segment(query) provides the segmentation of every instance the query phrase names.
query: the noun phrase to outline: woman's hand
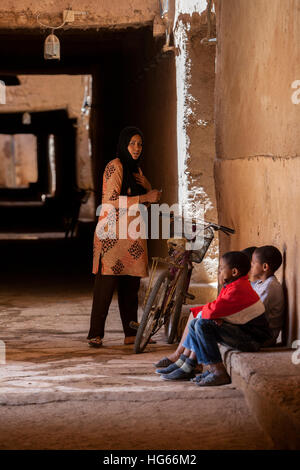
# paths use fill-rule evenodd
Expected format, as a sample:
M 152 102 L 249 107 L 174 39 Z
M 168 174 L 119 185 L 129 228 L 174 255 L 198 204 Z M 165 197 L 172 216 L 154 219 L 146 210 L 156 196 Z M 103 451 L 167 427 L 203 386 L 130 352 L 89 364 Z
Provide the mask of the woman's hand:
M 137 183 L 143 187 L 148 191 L 151 191 L 152 189 L 150 182 L 147 179 L 143 174 L 141 169 L 139 167 L 139 173 L 134 173 L 134 177 L 135 177 Z
M 157 190 L 158 189 L 154 189 L 150 191 L 148 191 L 145 195 L 141 195 L 140 198 L 140 202 L 144 203 L 145 202 L 154 203 L 159 202 L 161 195 L 161 191 Z

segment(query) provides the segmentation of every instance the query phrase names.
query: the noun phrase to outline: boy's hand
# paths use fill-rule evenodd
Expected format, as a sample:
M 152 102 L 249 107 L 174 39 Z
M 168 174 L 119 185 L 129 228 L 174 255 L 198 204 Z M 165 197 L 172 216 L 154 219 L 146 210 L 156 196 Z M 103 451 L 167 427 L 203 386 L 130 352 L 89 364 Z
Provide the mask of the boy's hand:
M 223 321 L 222 319 L 217 319 L 213 320 L 218 326 L 222 325 Z

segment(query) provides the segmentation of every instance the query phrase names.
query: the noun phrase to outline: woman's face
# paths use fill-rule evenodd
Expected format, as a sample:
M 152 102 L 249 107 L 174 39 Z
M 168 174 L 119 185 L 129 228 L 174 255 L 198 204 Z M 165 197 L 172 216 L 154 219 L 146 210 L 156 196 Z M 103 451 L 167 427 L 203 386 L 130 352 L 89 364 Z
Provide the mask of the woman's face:
M 137 160 L 139 158 L 142 151 L 142 140 L 141 136 L 137 134 L 131 137 L 128 147 L 128 150 L 131 156 L 134 160 Z

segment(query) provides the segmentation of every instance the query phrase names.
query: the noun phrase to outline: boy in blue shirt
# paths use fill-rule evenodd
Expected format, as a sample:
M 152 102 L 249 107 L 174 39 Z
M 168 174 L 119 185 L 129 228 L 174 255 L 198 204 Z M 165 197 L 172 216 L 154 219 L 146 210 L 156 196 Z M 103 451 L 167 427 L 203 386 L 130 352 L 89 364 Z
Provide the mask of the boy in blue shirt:
M 252 256 L 250 273 L 252 281 L 251 284 L 253 288 L 257 293 L 264 304 L 266 317 L 268 321 L 270 331 L 272 335 L 272 339 L 264 344 L 264 346 L 271 346 L 275 344 L 280 332 L 283 328 L 285 307 L 284 295 L 282 287 L 274 274 L 278 270 L 282 263 L 282 256 L 279 250 L 273 246 L 266 245 L 255 249 Z

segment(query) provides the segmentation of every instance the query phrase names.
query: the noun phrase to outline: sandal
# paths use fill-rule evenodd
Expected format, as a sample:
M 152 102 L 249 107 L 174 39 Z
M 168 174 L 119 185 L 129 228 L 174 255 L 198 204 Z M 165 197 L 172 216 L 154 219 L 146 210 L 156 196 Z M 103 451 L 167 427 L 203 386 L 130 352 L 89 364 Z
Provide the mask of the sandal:
M 229 375 L 226 373 L 219 374 L 215 374 L 211 372 L 211 373 L 198 382 L 197 381 L 197 385 L 201 387 L 212 386 L 220 386 L 225 385 L 231 383 L 231 379 Z
M 126 337 L 125 337 L 124 341 L 124 345 L 130 345 L 135 343 L 135 336 L 128 336 Z
M 88 343 L 90 347 L 100 348 L 103 344 L 102 339 L 99 337 L 94 337 L 96 338 L 91 338 Z
M 191 379 L 191 382 L 198 383 L 212 372 L 208 371 L 210 370 L 206 370 L 206 371 L 202 373 Z

